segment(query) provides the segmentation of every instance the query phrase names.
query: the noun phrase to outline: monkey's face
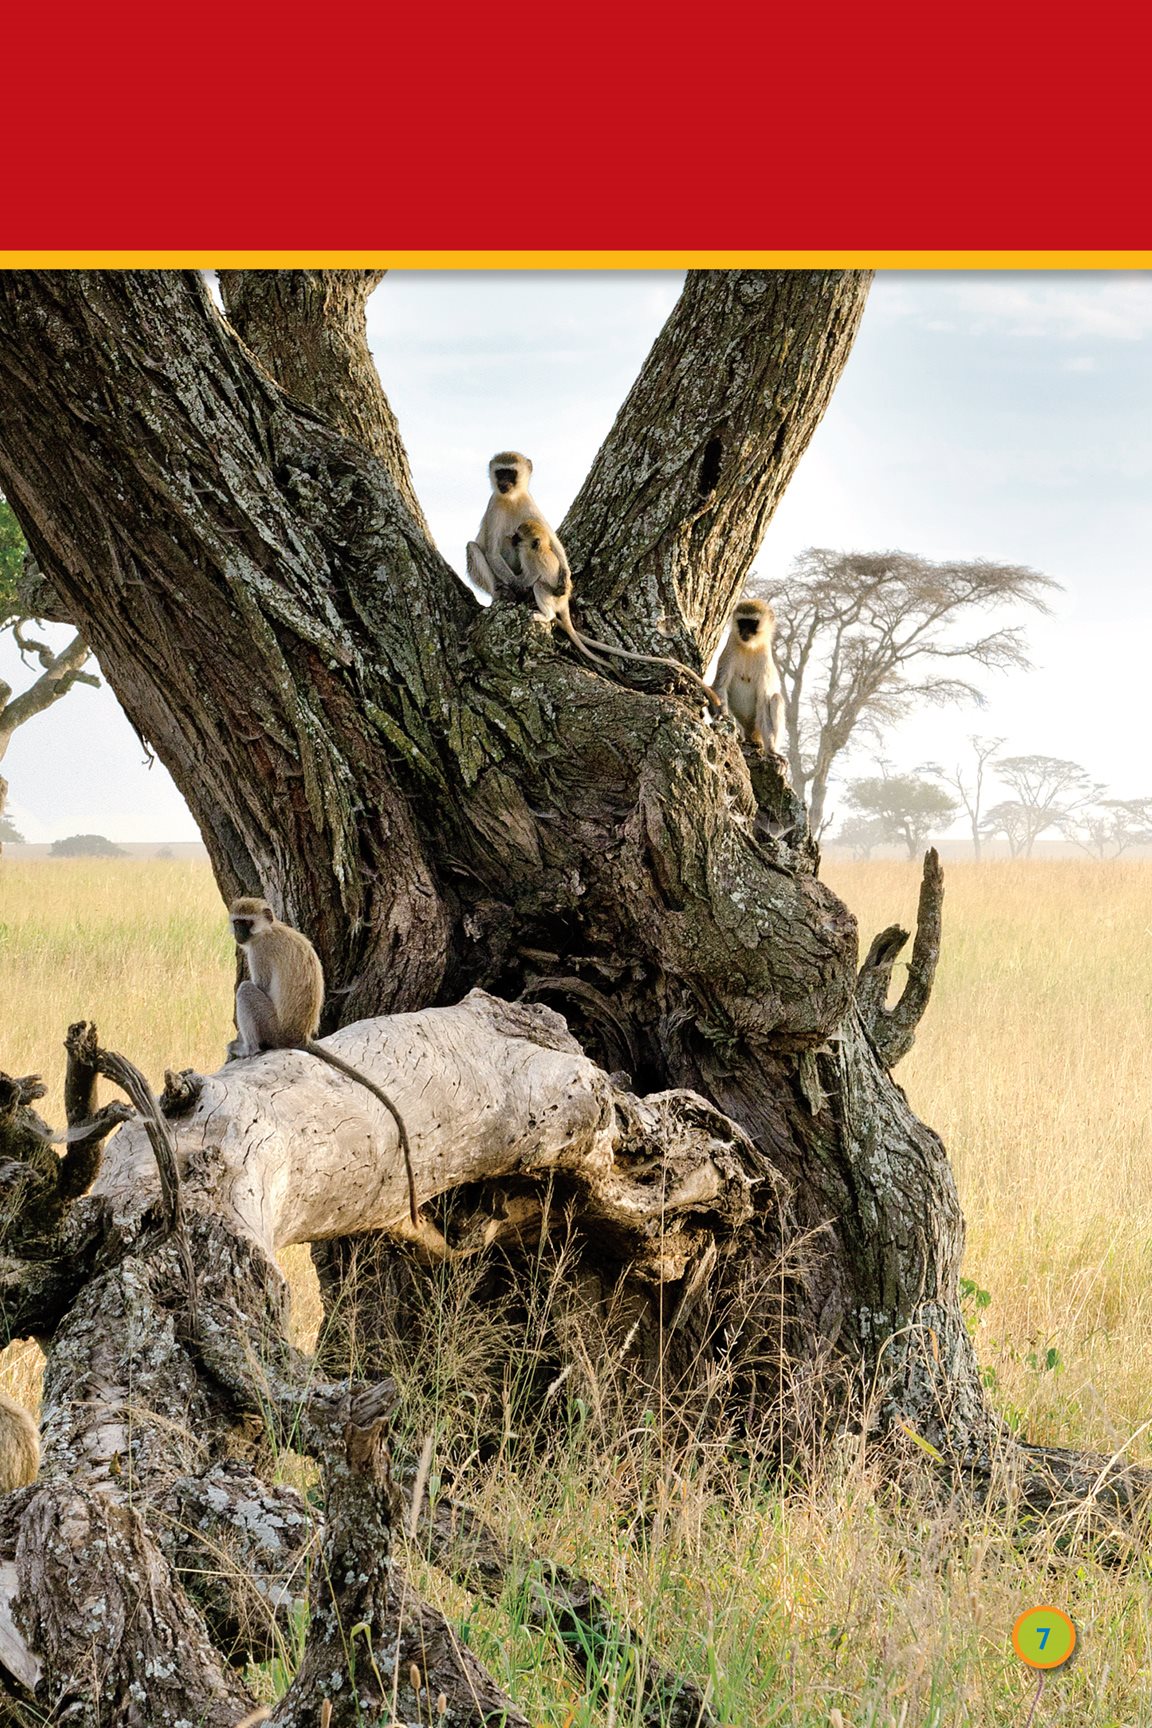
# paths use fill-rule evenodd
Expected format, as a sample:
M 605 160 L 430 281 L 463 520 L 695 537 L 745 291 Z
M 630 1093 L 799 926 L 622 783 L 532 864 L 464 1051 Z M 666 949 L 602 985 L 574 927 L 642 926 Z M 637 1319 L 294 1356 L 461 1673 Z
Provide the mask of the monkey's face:
M 489 466 L 492 486 L 499 494 L 504 495 L 526 486 L 532 470 L 532 465 L 529 459 L 516 452 L 502 452 L 492 458 Z
M 774 610 L 765 602 L 746 601 L 741 603 L 736 609 L 733 615 L 733 626 L 741 641 L 746 644 L 754 642 L 758 635 L 766 628 L 770 631 L 775 622 Z
M 252 899 L 243 899 L 235 902 L 230 910 L 230 922 L 235 942 L 241 946 L 246 945 L 257 931 L 270 927 L 274 920 L 274 915 L 265 903 Z
M 544 548 L 547 536 L 543 523 L 529 519 L 522 522 L 511 537 L 511 544 L 517 548 L 524 547 L 538 553 Z

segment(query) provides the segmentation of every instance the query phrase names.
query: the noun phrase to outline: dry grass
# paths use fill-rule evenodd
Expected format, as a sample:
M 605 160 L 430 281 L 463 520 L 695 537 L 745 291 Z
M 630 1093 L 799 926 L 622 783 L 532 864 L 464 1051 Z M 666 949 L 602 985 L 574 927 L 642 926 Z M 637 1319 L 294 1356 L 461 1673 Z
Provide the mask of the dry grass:
M 1065 860 L 1040 863 L 951 864 L 947 867 L 944 956 L 928 1013 L 899 1077 L 918 1113 L 941 1133 L 952 1159 L 968 1225 L 965 1274 L 992 1298 L 979 1314 L 980 1359 L 995 1370 L 1001 1402 L 1037 1439 L 1110 1451 L 1128 1441 L 1146 1423 L 1152 1364 L 1152 1041 L 1152 861 L 1106 863 Z M 863 948 L 876 930 L 895 920 L 912 925 L 920 879 L 917 865 L 878 863 L 831 864 L 824 873 L 859 918 Z M 1149 1451 L 1146 1431 L 1136 1440 L 1136 1453 Z
M 1082 1643 L 1073 1666 L 1049 1682 L 1034 1727 L 1152 1728 L 1152 1602 L 1142 1565 L 1111 1571 L 1088 1555 L 1061 1553 L 971 1509 L 893 1508 L 883 1492 L 884 1460 L 850 1446 L 830 1458 L 819 1479 L 785 1497 L 740 1473 L 722 1447 L 685 1452 L 657 1422 L 623 1432 L 596 1411 L 611 1408 L 610 1388 L 568 1400 L 568 1433 L 538 1462 L 508 1453 L 481 1464 L 469 1447 L 468 1364 L 509 1344 L 461 1320 L 458 1293 L 444 1286 L 441 1386 L 408 1412 L 414 1430 L 437 1437 L 432 1484 L 451 1449 L 460 1490 L 514 1537 L 596 1577 L 664 1660 L 710 1682 L 715 1706 L 731 1724 L 823 1728 L 840 1714 L 846 1728 L 1022 1728 L 1033 1686 L 1008 1646 L 1014 1615 L 1037 1600 L 1061 1603 L 1078 1623 Z M 1150 1064 L 1146 1023 L 1152 992 L 1152 863 L 948 866 L 945 954 L 932 1005 L 900 1077 L 918 1111 L 941 1131 L 952 1154 L 969 1222 L 967 1275 L 989 1300 L 972 1306 L 978 1349 L 1002 1406 L 1038 1438 L 1145 1453 L 1146 1387 L 1152 1380 Z M 70 1020 L 86 1016 L 158 1080 L 164 1066 L 217 1066 L 230 1029 L 231 954 L 211 876 L 201 864 L 149 862 L 0 864 L 1 1067 L 43 1071 L 53 1087 L 44 1112 L 59 1121 L 63 1031 Z M 416 1575 L 535 1721 L 561 1728 L 619 1728 L 632 1720 L 622 1701 L 594 1707 L 513 1595 L 497 1608 L 478 1606 L 417 1560 Z M 864 940 L 883 924 L 913 917 L 919 872 L 910 865 L 831 863 L 825 873 L 859 916 Z M 32 1346 L 17 1346 L 2 1359 L 2 1384 L 32 1403 L 40 1358 Z M 297 1250 L 288 1266 L 302 1334 L 316 1325 L 315 1291 L 306 1257 Z

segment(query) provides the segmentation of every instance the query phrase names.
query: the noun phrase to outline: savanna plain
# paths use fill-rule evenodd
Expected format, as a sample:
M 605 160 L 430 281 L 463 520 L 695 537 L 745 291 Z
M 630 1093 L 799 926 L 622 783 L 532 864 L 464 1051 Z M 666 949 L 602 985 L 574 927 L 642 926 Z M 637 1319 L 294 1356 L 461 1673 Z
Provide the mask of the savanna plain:
M 468 1383 L 480 1355 L 502 1358 L 510 1412 L 525 1338 L 463 1320 L 459 1289 L 446 1278 L 438 1290 L 435 1358 L 396 1369 L 422 1385 L 405 1407 L 413 1446 L 432 1436 L 431 1490 L 450 1466 L 455 1489 L 519 1541 L 595 1578 L 640 1632 L 644 1649 L 708 1684 L 713 1709 L 729 1725 L 861 1728 L 1025 1727 L 1037 1686 L 1009 1646 L 1015 1615 L 1038 1602 L 1063 1606 L 1080 1629 L 1077 1655 L 1046 1683 L 1033 1723 L 1152 1728 L 1152 1548 L 1027 1528 L 996 1510 L 893 1493 L 885 1456 L 857 1438 L 836 1442 L 804 1476 L 783 1484 L 715 1437 L 687 1436 L 661 1414 L 642 1426 L 621 1422 L 610 1382 L 585 1363 L 566 1388 L 568 1420 L 542 1457 L 515 1441 L 481 1455 Z M 944 1136 L 967 1218 L 964 1303 L 991 1397 L 1010 1425 L 1034 1439 L 1148 1461 L 1152 1431 L 1152 861 L 1051 860 L 947 865 L 944 952 L 931 1005 L 898 1076 L 917 1112 Z M 231 1030 L 232 948 L 208 866 L 183 860 L 15 861 L 0 860 L 0 1068 L 42 1073 L 50 1088 L 42 1113 L 62 1122 L 63 1033 L 73 1019 L 95 1019 L 103 1042 L 132 1056 L 158 1085 L 165 1067 L 218 1068 Z M 409 1571 L 536 1723 L 563 1728 L 622 1728 L 633 1716 L 610 1682 L 594 1702 L 515 1598 L 487 1607 L 466 1596 L 411 1552 Z M 859 918 L 862 946 L 888 922 L 914 922 L 918 865 L 829 859 L 823 873 Z M 321 1313 L 306 1252 L 284 1255 L 301 1342 L 314 1339 Z M 0 1383 L 34 1409 L 42 1357 L 25 1342 L 0 1355 Z M 287 1682 L 295 1652 L 250 1676 L 268 1700 Z M 283 1474 L 307 1490 L 311 1467 L 286 1454 Z

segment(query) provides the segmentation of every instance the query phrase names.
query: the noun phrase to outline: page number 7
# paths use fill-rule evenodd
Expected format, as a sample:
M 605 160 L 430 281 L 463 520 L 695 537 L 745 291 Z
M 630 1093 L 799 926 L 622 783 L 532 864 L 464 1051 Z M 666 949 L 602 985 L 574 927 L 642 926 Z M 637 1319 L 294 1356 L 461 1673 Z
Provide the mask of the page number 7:
M 1039 1636 L 1040 1650 L 1044 1649 L 1051 1630 L 1050 1627 L 1037 1628 Z

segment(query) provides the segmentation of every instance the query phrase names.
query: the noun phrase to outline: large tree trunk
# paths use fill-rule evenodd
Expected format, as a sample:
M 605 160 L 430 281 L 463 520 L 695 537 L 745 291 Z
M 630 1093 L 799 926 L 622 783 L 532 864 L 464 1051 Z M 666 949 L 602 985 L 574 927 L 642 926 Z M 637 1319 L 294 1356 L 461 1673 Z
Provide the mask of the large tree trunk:
M 362 277 L 347 285 L 325 273 L 225 282 L 226 300 L 250 354 L 190 273 L 10 273 L 0 278 L 0 478 L 42 568 L 140 731 L 171 771 L 199 822 L 224 896 L 259 891 L 318 945 L 331 986 L 326 1025 L 455 1003 L 471 988 L 559 1007 L 589 1058 L 645 1094 L 690 1089 L 730 1121 L 758 1197 L 751 1216 L 713 1219 L 714 1250 L 640 1254 L 627 1230 L 586 1230 L 579 1252 L 586 1281 L 632 1304 L 641 1359 L 690 1383 L 724 1334 L 740 1336 L 737 1388 L 745 1421 L 780 1420 L 804 1393 L 977 1465 L 996 1436 L 957 1301 L 962 1226 L 947 1155 L 887 1072 L 883 991 L 856 996 L 856 930 L 848 912 L 823 884 L 777 767 L 742 751 L 727 727 L 709 726 L 693 689 L 647 667 L 604 677 L 515 605 L 479 608 L 428 541 L 387 402 L 365 362 Z M 869 284 L 855 272 L 737 272 L 692 274 L 563 527 L 595 633 L 706 665 L 772 510 L 822 413 L 852 340 Z M 444 1182 L 423 1171 L 430 1253 L 484 1237 L 483 1219 L 533 1218 L 538 1242 L 553 1170 L 522 1168 L 512 1206 L 485 1191 L 509 1172 L 506 1157 L 479 1171 L 430 1123 Z M 398 1177 L 383 1208 L 366 1217 L 359 1204 L 293 1225 L 294 1237 L 322 1237 L 328 1290 L 355 1259 L 340 1232 L 398 1227 Z M 335 1080 L 306 1080 L 321 1121 Z M 484 475 L 460 477 L 482 508 Z M 420 1067 L 412 1044 L 393 1083 Z M 255 1231 L 242 1207 L 227 1230 Z M 677 1136 L 660 1124 L 661 1161 Z M 67 1356 L 52 1395 L 66 1397 Z

